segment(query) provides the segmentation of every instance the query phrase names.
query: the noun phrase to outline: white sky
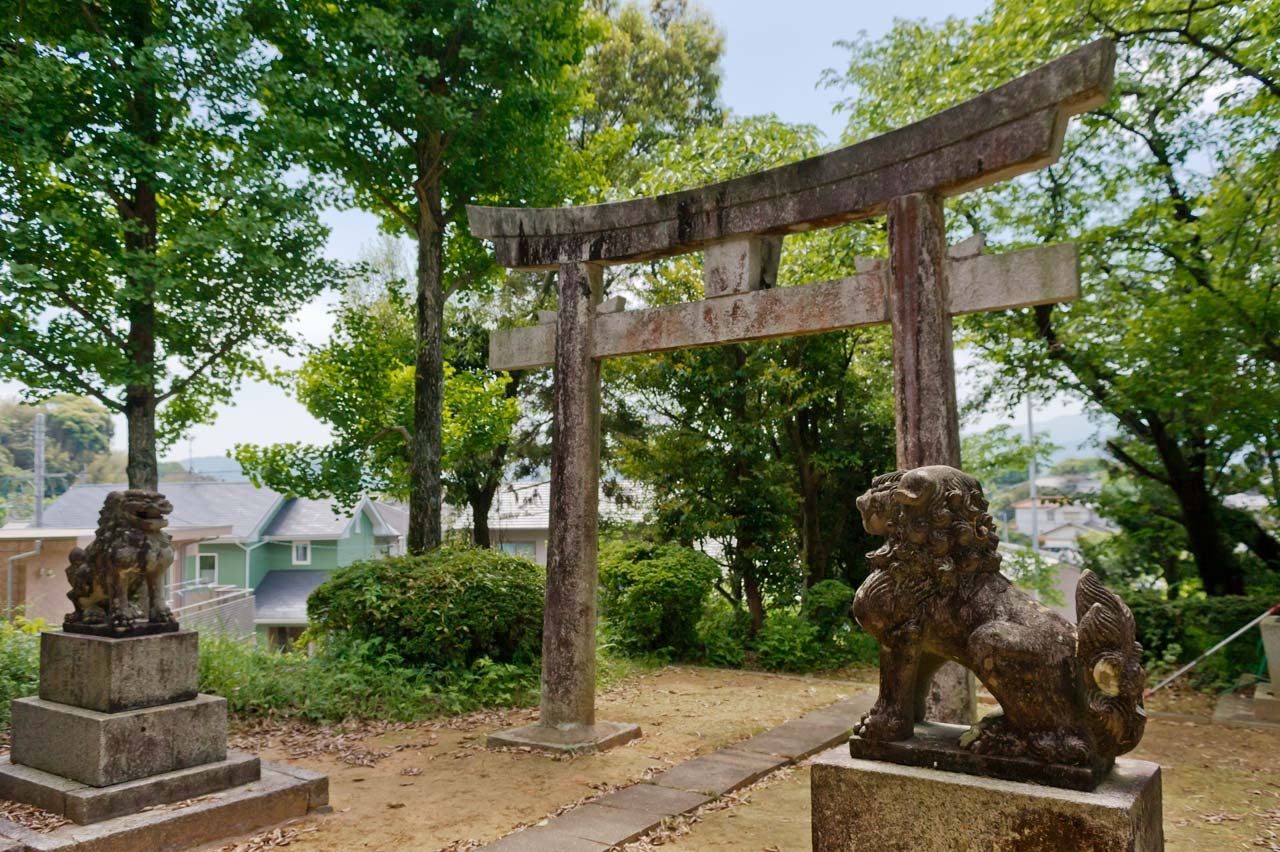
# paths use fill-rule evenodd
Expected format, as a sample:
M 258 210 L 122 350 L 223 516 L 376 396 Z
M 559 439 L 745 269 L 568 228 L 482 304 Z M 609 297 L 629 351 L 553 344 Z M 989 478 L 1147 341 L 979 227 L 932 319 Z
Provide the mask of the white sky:
M 979 0 L 902 0 L 889 4 L 859 0 L 792 0 L 782 5 L 773 0 L 700 0 L 726 32 L 726 49 L 723 61 L 722 100 L 735 114 L 775 113 L 785 121 L 816 124 L 832 141 L 838 138 L 844 123 L 830 111 L 836 93 L 817 87 L 823 69 L 843 66 L 846 51 L 834 45 L 835 40 L 853 38 L 862 29 L 874 36 L 888 31 L 895 17 L 938 20 L 948 15 L 972 15 L 987 5 Z M 231 404 L 220 408 L 215 423 L 193 429 L 189 439 L 173 447 L 167 457 L 180 460 L 189 456 L 221 455 L 238 443 L 325 442 L 329 431 L 280 390 L 260 383 L 248 383 L 236 394 Z M 375 218 L 357 211 L 330 210 L 323 217 L 332 230 L 326 254 L 338 260 L 355 260 L 361 247 L 377 237 Z M 310 343 L 325 341 L 330 327 L 328 311 L 335 298 L 327 295 L 297 313 L 293 327 Z M 957 363 L 961 393 L 976 379 L 973 359 L 958 352 Z M 1037 420 L 1080 411 L 1078 404 L 1056 401 L 1037 409 Z M 973 425 L 984 429 L 1008 418 L 994 413 Z M 124 423 L 117 423 L 116 448 L 124 448 Z M 14 395 L 17 386 L 0 383 L 0 395 Z M 278 355 L 270 360 L 279 366 L 297 362 Z

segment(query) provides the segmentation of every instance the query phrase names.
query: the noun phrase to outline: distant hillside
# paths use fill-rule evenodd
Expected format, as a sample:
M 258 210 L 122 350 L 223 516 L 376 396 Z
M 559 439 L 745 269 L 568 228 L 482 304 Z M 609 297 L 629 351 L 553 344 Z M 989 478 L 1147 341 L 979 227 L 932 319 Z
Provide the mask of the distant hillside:
M 190 459 L 190 469 L 197 475 L 224 482 L 238 482 L 247 481 L 247 477 L 236 460 L 221 456 L 203 456 Z M 171 459 L 171 461 L 181 466 L 183 470 L 188 470 L 188 459 Z
M 1092 422 L 1084 414 L 1079 415 L 1063 415 L 1034 424 L 1037 434 L 1046 435 L 1051 442 L 1062 448 L 1052 456 L 1055 462 L 1065 458 L 1080 457 L 1099 457 L 1105 454 L 1102 444 L 1104 439 L 1119 432 L 1116 426 L 1110 423 L 1100 425 Z

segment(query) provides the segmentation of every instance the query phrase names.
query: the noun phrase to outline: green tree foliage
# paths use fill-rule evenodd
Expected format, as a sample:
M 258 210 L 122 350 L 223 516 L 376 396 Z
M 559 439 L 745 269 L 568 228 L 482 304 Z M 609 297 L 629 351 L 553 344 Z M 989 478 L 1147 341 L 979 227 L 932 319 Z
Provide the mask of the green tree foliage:
M 351 4 L 298 0 L 258 0 L 258 28 L 281 55 L 266 100 L 277 122 L 288 129 L 291 142 L 316 172 L 332 176 L 348 187 L 357 204 L 378 214 L 387 230 L 416 239 L 414 406 L 409 453 L 410 551 L 421 552 L 440 543 L 444 362 L 444 304 L 451 294 L 480 284 L 493 271 L 490 257 L 466 232 L 465 205 L 473 201 L 531 203 L 549 200 L 550 178 L 573 102 L 572 67 L 580 58 L 583 40 L 579 4 L 568 0 L 501 0 L 482 4 L 461 0 L 425 4 L 403 0 Z
M 106 5 L 53 0 L 41 3 L 5 2 L 2 13 L 7 27 L 0 63 L 0 305 L 0 376 L 23 383 L 29 400 L 64 393 L 86 395 L 128 419 L 129 485 L 154 488 L 157 480 L 157 452 L 193 423 L 206 422 L 244 377 L 260 370 L 260 351 L 292 342 L 284 322 L 327 283 L 329 269 L 316 258 L 326 233 L 315 216 L 310 188 L 287 179 L 288 161 L 277 154 L 277 140 L 266 134 L 254 94 L 269 60 L 244 23 L 239 2 L 196 4 L 151 0 Z
M 639 541 L 609 542 L 602 548 L 599 557 L 601 611 L 611 638 L 628 651 L 665 654 L 678 658 L 687 658 L 698 647 L 696 627 L 703 615 L 707 599 L 721 571 L 714 560 L 699 551 L 675 544 L 659 544 Z
M 1280 570 L 1280 540 L 1256 518 L 1223 506 L 1223 495 L 1260 481 L 1276 468 L 1276 423 L 1280 421 L 1280 278 L 1280 150 L 1273 144 L 1280 127 L 1280 69 L 1274 49 L 1280 5 L 1271 0 L 1200 3 L 1195 0 L 1162 0 L 1138 5 L 1118 0 L 1001 0 L 972 21 L 950 20 L 936 27 L 903 21 L 882 39 L 852 42 L 849 66 L 828 80 L 845 87 L 850 139 L 888 130 L 994 86 L 1097 36 L 1110 35 L 1118 41 L 1117 86 L 1109 104 L 1075 121 L 1060 162 L 1018 181 L 956 199 L 951 221 L 998 236 L 1009 245 L 1074 241 L 1081 245 L 1084 297 L 1076 303 L 974 317 L 966 322 L 967 334 L 995 367 L 988 398 L 1011 400 L 1026 392 L 1072 394 L 1118 421 L 1123 434 L 1107 444 L 1110 454 L 1133 475 L 1167 496 L 1173 522 L 1181 527 L 1204 589 L 1211 594 L 1242 593 L 1247 573 L 1234 548 L 1242 544 L 1273 571 Z M 1253 459 L 1251 472 L 1236 462 Z
M 618 437 L 618 470 L 654 489 L 656 522 L 663 533 L 681 542 L 718 542 L 729 573 L 725 596 L 747 607 L 756 631 L 764 624 L 766 601 L 792 602 L 808 584 L 838 575 L 855 584 L 862 577 L 862 555 L 870 549 L 851 498 L 865 488 L 873 476 L 893 467 L 893 430 L 888 337 L 882 330 L 862 330 L 757 344 L 741 344 L 636 357 L 608 366 L 609 380 L 633 406 L 633 430 Z M 790 126 L 766 116 L 699 128 L 684 142 L 663 144 L 644 186 L 648 192 L 662 192 L 757 171 L 816 152 L 814 129 Z M 801 283 L 838 277 L 853 266 L 854 255 L 875 252 L 877 233 L 866 225 L 790 237 L 784 247 L 778 283 Z M 701 260 L 694 255 L 656 263 L 633 282 L 647 303 L 664 304 L 702 297 Z
M 367 491 L 404 499 L 409 493 L 416 354 L 414 324 L 404 291 L 392 284 L 377 298 L 356 289 L 335 307 L 332 338 L 325 344 L 311 348 L 302 367 L 282 378 L 291 391 L 315 418 L 331 425 L 334 440 L 325 446 L 287 443 L 266 446 L 238 445 L 233 455 L 253 481 L 290 494 L 332 498 L 351 508 Z M 443 476 L 446 495 L 456 505 L 471 505 L 478 520 L 473 533 L 477 543 L 488 546 L 486 515 L 503 470 L 501 461 L 519 413 L 504 374 L 456 370 L 446 361 L 443 408 Z M 479 508 L 477 494 L 488 498 Z
M 33 510 L 34 424 L 37 413 L 43 412 L 46 416 L 45 468 L 46 475 L 43 499 L 56 497 L 65 491 L 100 458 L 107 455 L 114 430 L 110 411 L 90 398 L 57 395 L 36 406 L 0 400 L 0 514 L 6 504 L 28 518 Z

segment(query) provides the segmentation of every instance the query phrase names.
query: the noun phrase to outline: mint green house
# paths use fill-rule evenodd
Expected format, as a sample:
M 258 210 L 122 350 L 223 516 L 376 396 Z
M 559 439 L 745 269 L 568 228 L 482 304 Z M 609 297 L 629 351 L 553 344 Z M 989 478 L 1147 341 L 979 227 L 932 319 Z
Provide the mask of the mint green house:
M 407 516 L 403 507 L 363 498 L 352 512 L 336 512 L 328 501 L 286 497 L 248 482 L 206 482 L 163 482 L 160 489 L 175 507 L 169 518 L 170 530 L 214 530 L 224 533 L 215 537 L 175 539 L 176 563 L 169 584 L 188 589 L 205 585 L 254 591 L 254 624 L 259 637 L 278 647 L 300 634 L 307 624 L 306 598 L 334 569 L 361 559 L 402 553 Z M 106 494 L 124 485 L 78 485 L 68 490 L 49 507 L 61 525 L 93 529 Z

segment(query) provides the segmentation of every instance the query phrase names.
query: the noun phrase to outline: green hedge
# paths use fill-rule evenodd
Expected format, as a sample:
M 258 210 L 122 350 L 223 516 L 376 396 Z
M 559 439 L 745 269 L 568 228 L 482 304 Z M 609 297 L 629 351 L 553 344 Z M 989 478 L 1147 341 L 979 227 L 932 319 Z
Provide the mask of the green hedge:
M 359 561 L 339 569 L 313 592 L 307 602 L 311 636 L 325 642 L 338 643 L 394 665 L 442 670 L 466 669 L 481 660 L 522 665 L 535 663 L 540 657 L 545 572 L 534 562 L 492 550 L 444 547 L 422 555 Z
M 1134 615 L 1138 630 L 1138 641 L 1143 645 L 1149 668 L 1159 671 L 1190 661 L 1274 605 L 1277 600 L 1254 596 L 1228 596 L 1207 598 L 1184 598 L 1171 601 L 1153 593 L 1130 593 L 1124 596 Z M 1255 672 L 1261 661 L 1258 649 L 1260 634 L 1255 627 L 1201 663 L 1190 677 L 1195 685 L 1203 688 L 1228 685 L 1242 674 Z
M 699 647 L 697 627 L 703 615 L 708 597 L 721 572 L 717 563 L 701 552 L 675 544 L 659 544 L 641 541 L 608 542 L 601 550 L 599 561 L 602 614 L 609 638 L 624 651 L 643 654 L 654 653 L 681 658 L 694 657 Z

